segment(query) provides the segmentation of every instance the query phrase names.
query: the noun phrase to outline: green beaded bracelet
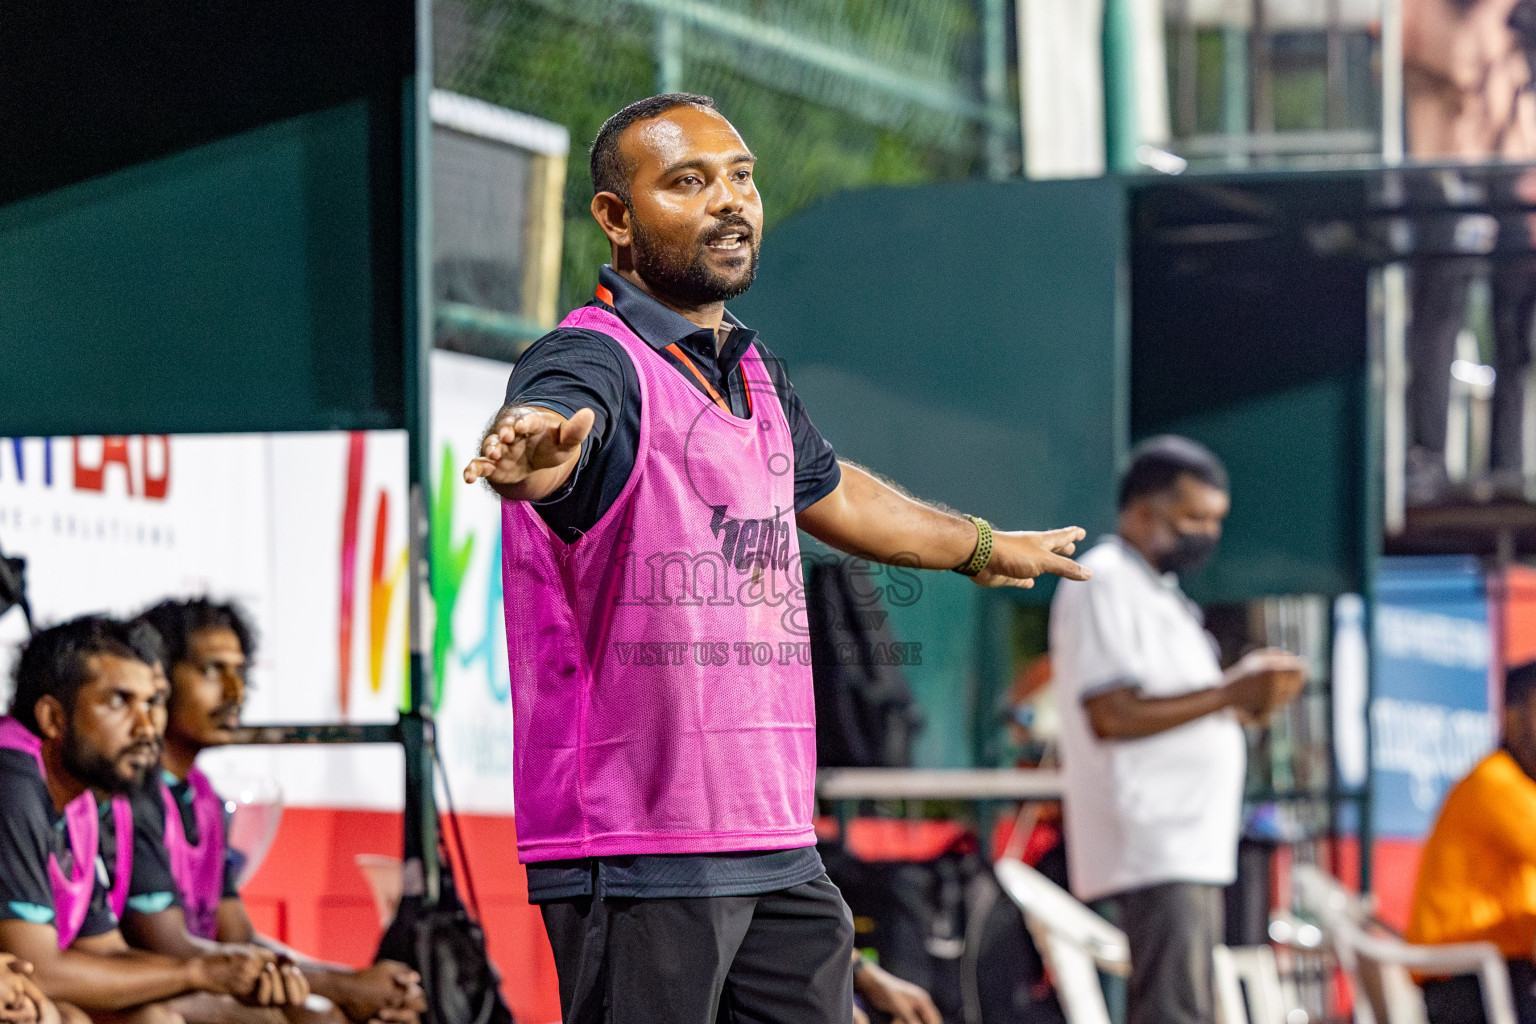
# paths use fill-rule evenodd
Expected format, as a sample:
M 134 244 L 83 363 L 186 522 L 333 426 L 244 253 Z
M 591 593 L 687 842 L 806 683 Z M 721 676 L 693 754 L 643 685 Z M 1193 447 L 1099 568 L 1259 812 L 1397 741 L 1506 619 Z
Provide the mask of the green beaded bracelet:
M 991 525 L 985 520 L 975 516 L 968 515 L 964 517 L 976 526 L 978 533 L 977 545 L 969 560 L 963 565 L 956 567 L 953 571 L 969 577 L 977 576 L 989 563 L 994 547 L 993 531 Z

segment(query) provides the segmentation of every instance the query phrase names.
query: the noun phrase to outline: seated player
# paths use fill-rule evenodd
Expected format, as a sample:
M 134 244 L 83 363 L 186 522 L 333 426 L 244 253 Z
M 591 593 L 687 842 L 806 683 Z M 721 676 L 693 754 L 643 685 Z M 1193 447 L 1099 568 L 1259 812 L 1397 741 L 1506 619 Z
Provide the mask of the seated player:
M 131 950 L 118 930 L 107 871 L 99 853 L 99 820 L 93 791 L 123 793 L 154 764 L 158 747 L 155 719 L 164 696 L 125 625 L 105 618 L 86 616 L 36 634 L 24 647 L 17 665 L 11 715 L 0 719 L 0 873 L 0 951 L 32 963 L 37 988 L 49 998 L 79 1007 L 98 1021 L 179 1022 L 182 1018 L 165 1002 L 196 991 L 227 995 L 264 1006 L 286 1004 L 295 975 L 280 968 L 271 955 L 237 948 L 176 958 Z
M 1506 675 L 1502 746 L 1483 760 L 1448 793 L 1423 851 L 1407 936 L 1414 943 L 1495 942 L 1507 960 L 1520 1024 L 1536 1024 L 1536 833 L 1536 662 L 1510 669 Z M 1426 980 L 1423 987 L 1431 1024 L 1471 1024 L 1485 1020 L 1476 977 Z
M 310 1009 L 308 983 L 288 958 L 278 957 L 277 962 L 285 968 L 287 1004 L 283 1006 L 247 1006 L 226 995 L 198 993 L 181 996 L 168 1004 L 190 1024 L 284 1024 L 285 1016 L 290 1024 L 341 1024 L 344 1020 L 335 1008 Z M 124 919 L 133 871 L 135 805 L 126 796 L 92 788 L 99 808 L 99 847 L 109 893 L 109 906 L 120 922 Z M 154 703 L 152 717 L 155 735 L 155 756 L 152 764 L 135 782 L 135 791 L 152 785 L 158 793 L 160 752 L 165 728 L 169 692 L 158 633 L 146 623 L 130 623 L 130 643 L 151 668 L 159 699 Z M 272 957 L 272 951 L 252 949 L 260 958 Z M 209 944 L 209 950 L 216 950 L 216 944 Z M 194 955 L 205 950 L 190 950 Z
M 225 844 L 227 832 L 223 803 L 193 761 L 204 748 L 229 743 L 244 703 L 246 662 L 255 649 L 252 630 L 236 607 L 200 600 L 163 602 L 140 616 L 159 633 L 171 690 L 168 720 L 164 738 L 162 784 L 134 795 L 134 864 L 124 928 L 134 945 L 180 956 L 213 943 L 259 943 L 297 959 L 313 992 L 329 1000 L 356 1024 L 378 1019 L 413 1024 L 426 1006 L 417 973 L 398 962 L 382 961 L 362 971 L 306 960 L 255 933 L 236 886 L 241 858 Z

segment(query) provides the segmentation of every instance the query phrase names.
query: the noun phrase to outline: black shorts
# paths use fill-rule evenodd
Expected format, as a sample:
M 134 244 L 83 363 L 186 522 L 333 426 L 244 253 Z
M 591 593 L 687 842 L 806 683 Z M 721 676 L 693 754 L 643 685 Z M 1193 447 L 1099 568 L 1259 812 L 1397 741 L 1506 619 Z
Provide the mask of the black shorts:
M 852 1019 L 852 918 L 838 890 L 824 874 L 811 882 L 763 895 L 690 898 L 580 898 L 543 903 L 541 907 L 558 974 L 564 1024 L 843 1024 Z

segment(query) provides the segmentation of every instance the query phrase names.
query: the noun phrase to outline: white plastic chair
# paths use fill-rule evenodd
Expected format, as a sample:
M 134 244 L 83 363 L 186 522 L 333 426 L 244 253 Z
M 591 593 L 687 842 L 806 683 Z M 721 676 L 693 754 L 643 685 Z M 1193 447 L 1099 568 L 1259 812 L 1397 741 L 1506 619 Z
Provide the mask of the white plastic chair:
M 1218 1024 L 1296 1024 L 1297 1018 L 1292 1016 L 1299 1007 L 1299 1001 L 1282 981 L 1275 952 L 1271 946 L 1233 947 L 1218 944 L 1213 953 L 1213 976 Z
M 1019 906 L 1036 945 L 1050 970 L 1057 996 L 1069 1024 L 1111 1024 L 1100 981 L 1099 971 L 1124 976 L 1131 970 L 1127 936 L 1034 869 L 1016 859 L 1004 858 L 993 865 L 1001 889 Z
M 1496 945 L 1486 942 L 1427 945 L 1411 944 L 1372 926 L 1369 903 L 1347 892 L 1339 881 L 1312 865 L 1297 865 L 1292 872 L 1293 884 L 1302 911 L 1317 919 L 1354 991 L 1354 1013 L 1357 1024 L 1428 1024 L 1423 994 L 1411 975 L 1446 976 L 1477 974 L 1488 1024 L 1517 1024 L 1507 966 Z

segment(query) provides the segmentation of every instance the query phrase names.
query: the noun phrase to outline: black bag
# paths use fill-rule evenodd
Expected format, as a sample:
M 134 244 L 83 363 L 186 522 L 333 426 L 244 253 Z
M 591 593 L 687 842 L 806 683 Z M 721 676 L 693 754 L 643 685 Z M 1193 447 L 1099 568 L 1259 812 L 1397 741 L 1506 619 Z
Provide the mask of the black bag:
M 501 993 L 501 976 L 489 959 L 477 896 L 445 769 L 436 747 L 432 748 L 445 798 L 447 818 L 461 856 L 466 890 L 475 913 L 472 917 L 457 894 L 448 846 L 440 840 L 440 893 L 437 906 L 426 907 L 421 896 L 405 896 L 380 943 L 376 960 L 390 959 L 409 965 L 419 972 L 428 1005 L 424 1024 L 515 1024 L 514 1018 Z
M 974 855 L 946 853 L 929 862 L 861 861 L 836 843 L 823 843 L 819 848 L 828 876 L 839 889 L 855 918 L 857 947 L 875 949 L 880 967 L 927 990 L 946 1023 L 957 1024 L 963 1020 L 961 977 L 965 929 L 964 893 L 967 876 L 978 867 Z
M 514 1024 L 514 1018 L 500 992 L 500 976 L 488 958 L 484 931 L 459 900 L 445 861 L 439 904 L 427 909 L 419 896 L 405 897 L 380 943 L 377 959 L 391 959 L 409 965 L 420 973 L 429 1008 L 423 1019 L 430 1024 Z
M 877 599 L 855 594 L 842 561 L 815 564 L 810 573 L 807 602 L 813 664 L 818 765 L 822 767 L 910 767 L 912 744 L 925 723 L 900 667 L 881 654 L 892 650 L 895 639 L 885 620 L 888 613 Z
M 1018 908 L 1007 898 L 978 854 L 960 847 L 923 862 L 863 862 L 834 842 L 818 845 L 828 876 L 838 886 L 861 928 L 855 945 L 875 949 L 882 968 L 929 991 L 946 1024 L 1065 1024 L 1065 1017 L 1047 978 L 1044 965 Z M 1039 871 L 1066 887 L 1065 847 L 1058 845 L 1037 864 Z
M 974 988 L 966 993 L 966 1020 L 975 1024 L 1066 1024 L 1066 1019 L 1047 976 L 1043 960 L 1017 906 L 1003 893 L 991 872 L 975 877 L 967 906 L 972 916 L 967 931 L 967 957 L 961 980 L 974 983 Z M 1043 874 L 1066 889 L 1065 848 L 1059 843 L 1034 866 Z
M 26 561 L 19 557 L 7 557 L 0 551 L 0 616 L 16 605 L 21 608 L 30 634 L 32 627 L 32 618 L 26 590 Z

